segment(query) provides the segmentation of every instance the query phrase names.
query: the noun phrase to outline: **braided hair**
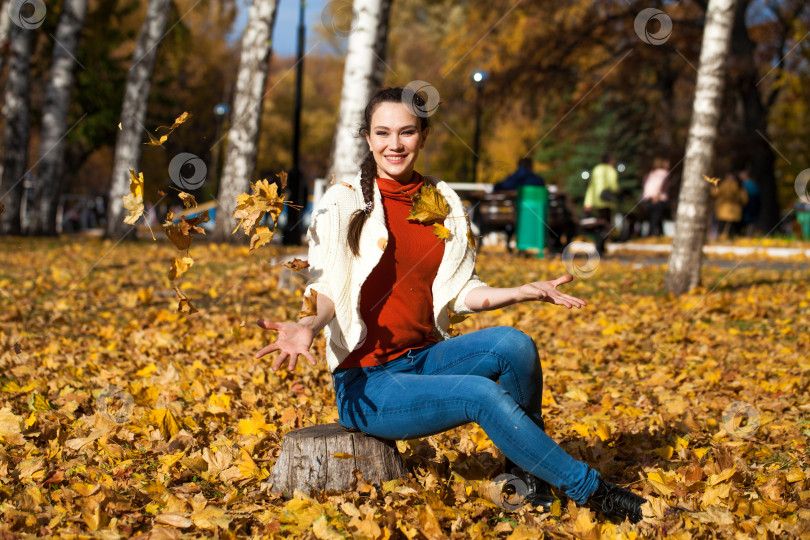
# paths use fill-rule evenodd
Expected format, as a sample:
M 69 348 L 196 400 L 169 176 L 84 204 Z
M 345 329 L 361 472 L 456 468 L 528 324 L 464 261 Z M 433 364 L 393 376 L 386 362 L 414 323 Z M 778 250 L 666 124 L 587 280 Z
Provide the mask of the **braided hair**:
M 361 179 L 360 184 L 365 206 L 353 213 L 348 226 L 348 242 L 350 250 L 355 257 L 359 256 L 360 252 L 359 244 L 361 232 L 366 221 L 374 208 L 374 185 L 377 175 L 377 165 L 372 152 L 368 151 L 360 165 Z M 385 102 L 404 103 L 403 98 L 404 89 L 400 88 L 388 88 L 379 91 L 372 96 L 364 111 L 361 125 L 359 131 L 360 136 L 367 137 L 370 133 L 371 117 L 378 106 Z M 417 112 L 423 110 L 427 99 L 419 93 L 410 92 L 409 96 L 413 101 L 413 109 L 419 119 L 420 131 L 424 131 L 429 128 L 430 122 L 428 116 Z

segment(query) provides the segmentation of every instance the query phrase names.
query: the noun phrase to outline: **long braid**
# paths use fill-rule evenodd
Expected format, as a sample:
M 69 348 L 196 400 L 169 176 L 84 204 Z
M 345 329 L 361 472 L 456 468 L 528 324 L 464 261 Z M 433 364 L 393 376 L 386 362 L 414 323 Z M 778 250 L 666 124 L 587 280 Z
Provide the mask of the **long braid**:
M 360 252 L 359 245 L 360 234 L 364 225 L 374 206 L 374 183 L 377 173 L 377 166 L 372 153 L 368 152 L 361 164 L 361 186 L 365 207 L 356 211 L 352 216 L 348 228 L 348 243 L 351 251 L 354 256 L 359 256 Z

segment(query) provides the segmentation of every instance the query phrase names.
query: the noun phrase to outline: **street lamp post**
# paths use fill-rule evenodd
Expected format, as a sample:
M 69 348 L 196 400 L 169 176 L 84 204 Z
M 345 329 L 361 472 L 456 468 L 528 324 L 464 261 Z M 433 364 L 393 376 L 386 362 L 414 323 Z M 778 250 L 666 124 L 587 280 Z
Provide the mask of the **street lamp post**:
M 302 101 L 303 67 L 304 61 L 305 29 L 305 0 L 299 0 L 299 22 L 298 29 L 296 79 L 293 124 L 292 159 L 292 165 L 288 177 L 288 185 L 293 203 L 303 209 L 306 205 L 306 190 L 300 169 L 300 132 Z M 300 223 L 303 212 L 288 205 L 288 218 L 283 237 L 283 244 L 288 245 L 299 245 L 301 241 Z
M 485 73 L 481 71 L 476 71 L 472 76 L 476 90 L 475 113 L 475 126 L 473 146 L 472 183 L 477 183 L 477 176 L 479 156 L 480 146 L 480 134 L 481 112 L 481 98 L 483 87 L 483 82 L 486 77 Z
M 214 108 L 214 114 L 216 125 L 216 129 L 215 142 L 212 150 L 210 174 L 217 182 L 219 181 L 218 166 L 222 145 L 220 140 L 224 118 L 229 109 L 228 105 L 224 103 L 218 103 Z

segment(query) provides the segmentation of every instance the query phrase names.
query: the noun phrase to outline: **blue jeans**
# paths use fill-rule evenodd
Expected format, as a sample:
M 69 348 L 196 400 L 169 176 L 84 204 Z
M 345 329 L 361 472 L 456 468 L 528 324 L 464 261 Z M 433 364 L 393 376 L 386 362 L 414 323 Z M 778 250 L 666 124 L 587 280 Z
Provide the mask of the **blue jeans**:
M 401 440 L 425 437 L 471 422 L 477 423 L 507 458 L 534 475 L 561 489 L 576 502 L 583 504 L 597 487 L 599 473 L 571 457 L 544 432 L 541 414 L 542 372 L 536 347 L 528 335 L 509 327 L 495 327 L 478 331 L 413 350 L 382 366 L 336 369 L 333 378 L 341 424 L 383 438 Z

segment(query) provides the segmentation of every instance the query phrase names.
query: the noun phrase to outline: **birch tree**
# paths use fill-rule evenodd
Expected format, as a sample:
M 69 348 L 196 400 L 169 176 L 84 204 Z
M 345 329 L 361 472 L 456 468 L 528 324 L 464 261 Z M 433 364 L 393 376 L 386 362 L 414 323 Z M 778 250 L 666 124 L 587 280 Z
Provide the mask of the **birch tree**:
M 56 233 L 56 212 L 61 186 L 67 129 L 68 109 L 74 81 L 73 72 L 76 66 L 76 55 L 79 37 L 83 24 L 87 8 L 87 0 L 66 0 L 57 26 L 50 78 L 47 84 L 37 169 L 34 179 L 34 207 L 32 228 L 34 233 L 52 235 Z
M 171 8 L 171 0 L 150 0 L 145 20 L 140 29 L 133 57 L 133 62 L 128 74 L 121 116 L 121 127 L 116 142 L 112 181 L 108 200 L 107 227 L 106 233 L 108 237 L 118 237 L 128 232 L 131 227 L 123 223 L 124 211 L 122 197 L 129 192 L 130 177 L 129 169 L 137 170 L 141 154 L 141 132 L 144 128 L 144 121 L 158 47 L 165 31 Z
M 27 171 L 28 161 L 29 127 L 30 63 L 36 30 L 29 30 L 13 24 L 9 27 L 9 65 L 4 100 L 3 113 L 5 120 L 3 141 L 4 145 L 3 172 L 0 184 L 0 202 L 6 206 L 0 218 L 0 232 L 8 234 L 18 235 L 22 233 L 21 214 L 21 207 L 23 191 L 23 182 Z M 0 17 L 9 18 L 4 12 Z
M 385 74 L 385 57 L 391 0 L 354 0 L 353 5 L 356 19 L 348 39 L 348 47 L 344 70 L 339 115 L 334 138 L 331 162 L 336 181 L 346 181 L 356 175 L 361 161 L 368 148 L 365 140 L 357 135 L 365 106 L 374 91 L 380 88 Z
M 736 0 L 710 0 L 706 15 L 691 122 L 688 134 L 682 185 L 678 201 L 675 236 L 665 279 L 667 290 L 675 295 L 679 295 L 699 285 L 700 281 L 702 254 L 709 208 L 709 189 L 711 185 L 702 177 L 709 174 L 712 161 L 725 79 L 725 68 L 729 53 L 731 33 L 733 25 Z
M 255 172 L 260 124 L 264 94 L 272 46 L 271 39 L 277 8 L 277 0 L 253 0 L 241 41 L 241 55 L 231 116 L 231 127 L 227 134 L 226 155 L 218 191 L 218 206 L 215 223 L 214 238 L 220 241 L 229 240 L 237 222 L 232 216 L 236 206 L 236 196 L 247 190 Z
M 4 0 L 0 5 L 0 74 L 2 74 L 5 60 L 5 54 L 3 54 L 8 43 L 11 19 L 8 15 L 8 8 L 11 0 Z

